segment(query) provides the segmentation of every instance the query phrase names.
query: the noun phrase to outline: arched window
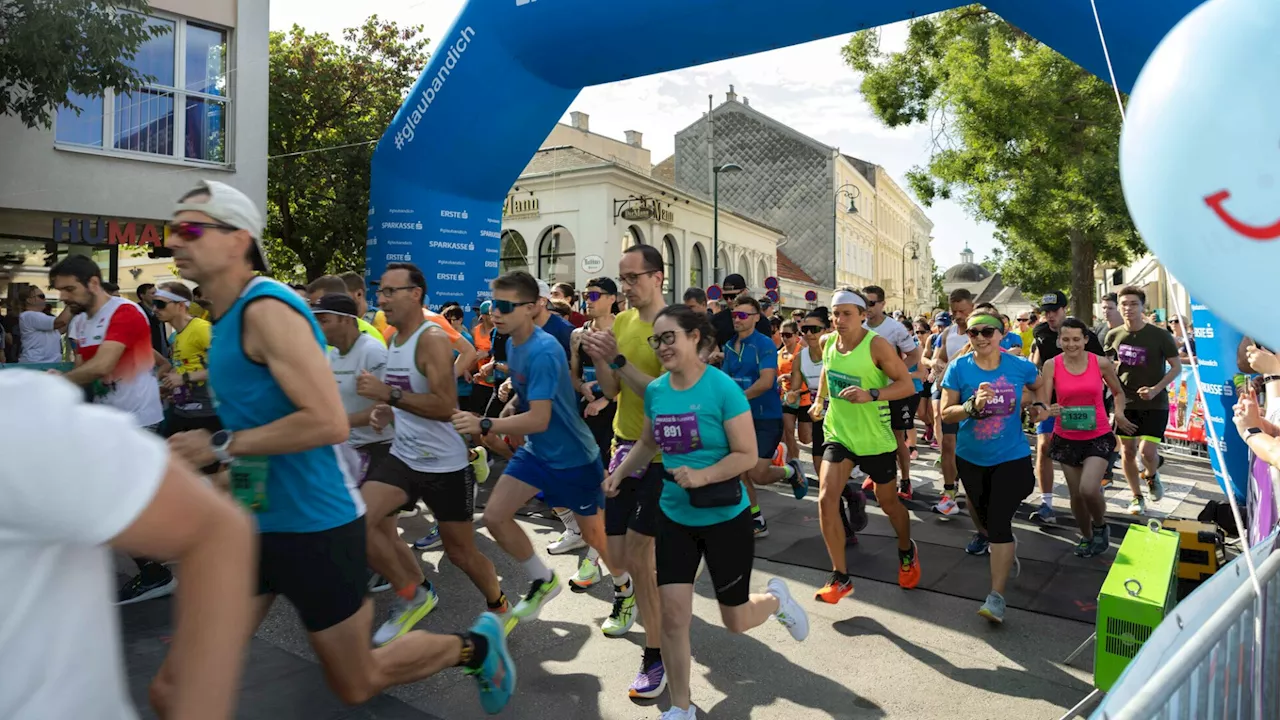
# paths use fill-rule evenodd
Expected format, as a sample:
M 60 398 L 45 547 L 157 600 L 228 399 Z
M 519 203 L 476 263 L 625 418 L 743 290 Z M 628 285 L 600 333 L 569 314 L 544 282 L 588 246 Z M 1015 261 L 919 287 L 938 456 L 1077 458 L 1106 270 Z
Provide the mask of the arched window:
M 765 260 L 761 259 L 758 264 L 758 274 L 756 281 L 759 294 L 762 296 L 767 290 L 764 285 L 765 278 L 769 277 L 768 267 Z
M 569 231 L 561 226 L 553 226 L 544 232 L 539 243 L 538 254 L 538 277 L 549 284 L 562 281 L 572 283 L 575 279 L 575 242 Z
M 695 243 L 692 249 L 690 259 L 690 266 L 689 286 L 701 288 L 705 289 L 706 285 L 705 268 L 705 261 L 702 247 L 700 243 Z
M 727 250 L 722 248 L 719 253 L 719 277 L 715 279 L 717 282 L 721 281 L 730 274 L 732 274 L 733 270 Z
M 634 246 L 644 244 L 644 237 L 642 232 L 638 226 L 630 225 L 624 231 L 622 241 L 622 253 Z
M 664 277 L 662 290 L 668 304 L 676 304 L 677 278 L 677 253 L 676 242 L 673 236 L 667 234 L 663 239 L 661 249 L 664 265 Z
M 530 271 L 527 246 L 525 240 L 516 230 L 506 230 L 501 233 L 500 256 L 500 273 L 515 271 Z

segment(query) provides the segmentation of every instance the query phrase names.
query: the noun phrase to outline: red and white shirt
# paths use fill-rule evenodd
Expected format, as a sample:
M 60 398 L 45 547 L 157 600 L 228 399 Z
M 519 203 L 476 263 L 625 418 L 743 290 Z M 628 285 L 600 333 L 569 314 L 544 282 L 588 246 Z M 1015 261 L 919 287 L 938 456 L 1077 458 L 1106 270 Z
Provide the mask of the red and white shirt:
M 144 312 L 137 304 L 119 297 L 111 297 L 94 315 L 89 316 L 72 331 L 80 355 L 85 363 L 91 360 L 104 342 L 117 342 L 125 345 L 125 350 L 113 370 L 101 380 L 101 388 L 95 388 L 95 401 L 130 413 L 140 426 L 151 426 L 164 421 L 157 380 L 154 374 L 154 357 L 151 343 L 150 324 Z

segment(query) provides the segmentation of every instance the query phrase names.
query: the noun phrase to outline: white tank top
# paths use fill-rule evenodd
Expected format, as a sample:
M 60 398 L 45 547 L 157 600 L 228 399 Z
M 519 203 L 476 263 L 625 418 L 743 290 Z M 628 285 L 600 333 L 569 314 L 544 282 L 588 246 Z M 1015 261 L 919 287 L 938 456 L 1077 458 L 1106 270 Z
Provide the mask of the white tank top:
M 820 378 L 823 367 L 821 356 L 816 361 L 810 359 L 810 352 L 808 348 L 804 347 L 799 350 L 801 373 L 805 380 L 810 392 L 810 397 L 811 401 L 815 399 L 819 388 Z
M 395 436 L 390 453 L 418 472 L 441 473 L 454 472 L 466 468 L 468 452 L 465 442 L 450 423 L 427 419 L 396 407 L 394 411 Z M 417 366 L 415 360 L 416 350 L 421 334 L 436 326 L 425 321 L 414 333 L 401 344 L 397 344 L 400 335 L 394 337 L 388 348 L 384 382 L 407 393 L 423 394 L 429 392 L 428 379 Z

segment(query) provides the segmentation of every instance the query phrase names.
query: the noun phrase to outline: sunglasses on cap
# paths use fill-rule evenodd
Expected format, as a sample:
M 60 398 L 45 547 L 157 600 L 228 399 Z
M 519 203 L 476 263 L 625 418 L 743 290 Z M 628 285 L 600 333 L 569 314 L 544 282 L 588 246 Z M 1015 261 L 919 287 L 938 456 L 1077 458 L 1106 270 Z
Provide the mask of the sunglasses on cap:
M 988 326 L 984 326 L 977 328 L 968 328 L 967 333 L 970 338 L 976 338 L 980 335 L 985 338 L 991 338 L 998 329 Z
M 493 299 L 491 309 L 505 315 L 513 312 L 517 307 L 533 305 L 538 301 L 528 301 L 516 302 L 505 300 Z
M 225 223 L 209 222 L 179 222 L 169 224 L 169 231 L 181 238 L 188 241 L 197 240 L 204 236 L 205 232 L 212 229 L 234 232 L 239 229 Z

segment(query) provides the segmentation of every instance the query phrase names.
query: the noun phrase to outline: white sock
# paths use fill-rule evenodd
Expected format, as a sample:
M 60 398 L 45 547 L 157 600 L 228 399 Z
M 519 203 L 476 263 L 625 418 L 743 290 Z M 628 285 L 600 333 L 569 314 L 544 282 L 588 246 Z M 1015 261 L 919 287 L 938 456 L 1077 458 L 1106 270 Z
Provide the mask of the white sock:
M 599 563 L 600 557 L 599 552 L 594 548 L 589 548 L 587 555 L 587 557 L 591 562 Z
M 1042 504 L 1052 505 L 1054 496 L 1052 492 L 1042 493 Z
M 522 563 L 525 570 L 530 579 L 544 580 L 550 580 L 553 574 L 550 568 L 534 553 L 531 557 Z
M 581 535 L 580 529 L 577 522 L 576 518 L 571 510 L 566 509 L 556 510 L 556 515 L 563 523 L 567 529 L 574 534 Z
M 622 592 L 622 588 L 631 585 L 631 577 L 628 573 L 624 573 L 620 576 L 614 576 L 613 581 L 616 592 Z M 628 594 L 633 591 L 633 587 L 628 589 Z

